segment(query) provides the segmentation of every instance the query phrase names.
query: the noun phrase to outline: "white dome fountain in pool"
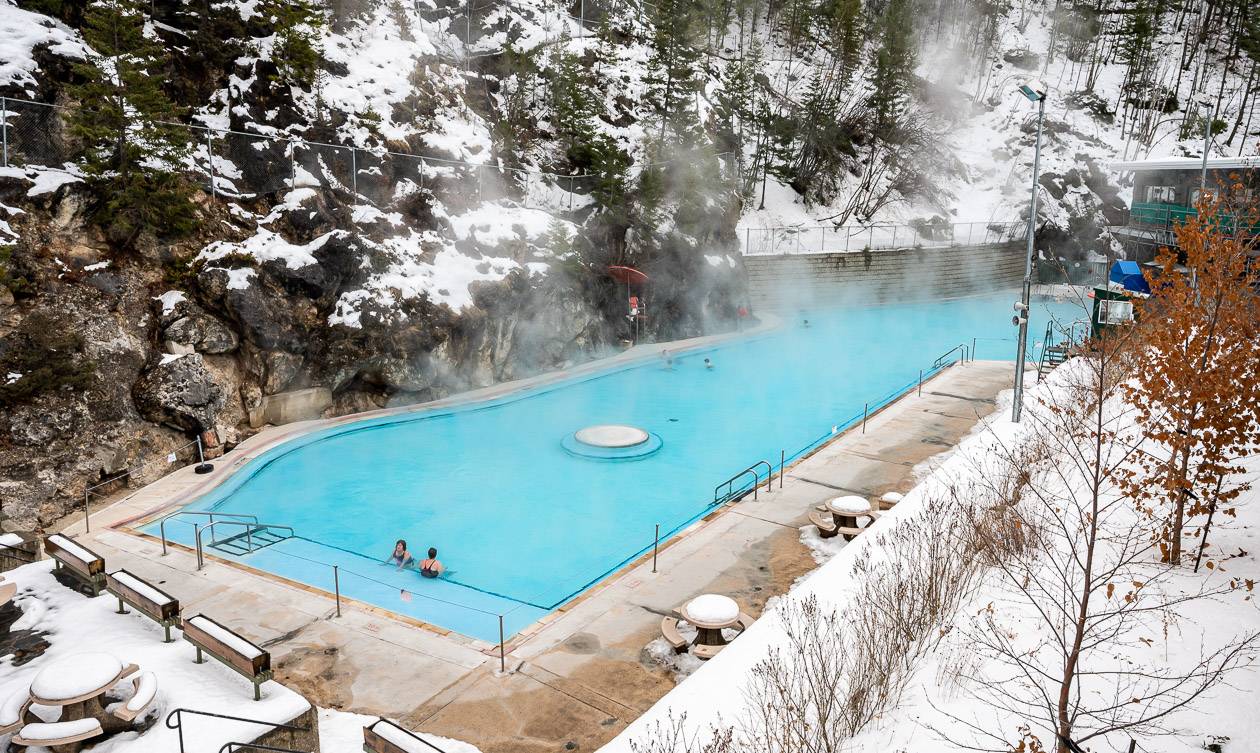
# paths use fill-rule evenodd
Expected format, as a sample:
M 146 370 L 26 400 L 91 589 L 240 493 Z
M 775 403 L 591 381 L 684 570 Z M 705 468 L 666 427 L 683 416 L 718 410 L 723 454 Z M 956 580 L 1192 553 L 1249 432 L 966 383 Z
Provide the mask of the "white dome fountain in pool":
M 612 424 L 601 424 L 583 428 L 564 438 L 561 443 L 565 450 L 574 455 L 596 459 L 616 460 L 639 459 L 650 455 L 659 450 L 663 443 L 659 436 L 635 426 Z

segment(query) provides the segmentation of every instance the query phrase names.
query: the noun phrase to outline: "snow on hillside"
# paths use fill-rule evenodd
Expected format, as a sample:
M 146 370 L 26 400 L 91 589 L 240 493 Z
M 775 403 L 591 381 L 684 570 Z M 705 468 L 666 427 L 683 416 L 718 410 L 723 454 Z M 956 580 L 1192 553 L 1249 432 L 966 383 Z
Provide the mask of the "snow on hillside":
M 86 48 L 81 38 L 76 32 L 60 22 L 42 15 L 17 8 L 15 0 L 0 0 L 0 87 L 16 86 L 28 96 L 33 96 L 38 88 L 39 66 L 35 59 L 35 49 L 45 46 L 50 54 L 81 61 L 86 55 Z

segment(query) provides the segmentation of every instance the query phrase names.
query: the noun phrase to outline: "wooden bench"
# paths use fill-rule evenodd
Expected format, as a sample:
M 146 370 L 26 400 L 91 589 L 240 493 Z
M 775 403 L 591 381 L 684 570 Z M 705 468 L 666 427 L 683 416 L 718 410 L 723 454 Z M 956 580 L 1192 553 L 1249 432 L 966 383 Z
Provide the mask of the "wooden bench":
M 688 644 L 687 640 L 682 636 L 678 628 L 679 618 L 672 616 L 665 616 L 661 622 L 661 632 L 663 637 L 671 646 L 676 653 L 682 653 L 686 652 Z
M 0 706 L 0 735 L 8 734 L 25 725 L 24 719 L 31 702 L 28 685 L 23 684 L 19 690 L 15 690 Z
M 210 618 L 200 614 L 182 621 L 183 638 L 196 647 L 196 663 L 204 663 L 203 652 L 208 654 L 228 667 L 249 679 L 254 687 L 254 701 L 261 700 L 260 685 L 273 678 L 269 653 L 233 631 Z
M 156 622 L 164 628 L 165 637 L 164 642 L 172 643 L 171 628 L 179 625 L 180 606 L 178 600 L 124 569 L 107 575 L 106 589 L 118 598 L 119 603 L 118 614 L 128 613 L 124 605 L 129 605 L 140 613 Z
M 131 722 L 148 710 L 155 700 L 158 688 L 156 677 L 153 672 L 143 672 L 133 679 L 133 692 L 130 698 L 113 712 L 113 716 L 123 721 Z
M 363 753 L 426 753 L 430 751 L 444 753 L 441 749 L 395 723 L 382 717 L 363 729 Z
M 717 655 L 727 644 L 716 645 L 702 644 L 697 644 L 692 649 L 692 654 L 699 659 L 704 660 L 710 659 Z
M 90 550 L 71 539 L 60 534 L 53 534 L 44 539 L 45 552 L 57 563 L 57 570 L 65 572 L 88 587 L 91 591 L 93 597 L 98 596 L 106 581 L 104 559 Z
M 104 734 L 100 721 L 91 717 L 82 719 L 49 723 L 36 722 L 24 725 L 12 739 L 10 744 L 20 746 L 53 748 L 55 746 L 68 745 L 100 736 Z

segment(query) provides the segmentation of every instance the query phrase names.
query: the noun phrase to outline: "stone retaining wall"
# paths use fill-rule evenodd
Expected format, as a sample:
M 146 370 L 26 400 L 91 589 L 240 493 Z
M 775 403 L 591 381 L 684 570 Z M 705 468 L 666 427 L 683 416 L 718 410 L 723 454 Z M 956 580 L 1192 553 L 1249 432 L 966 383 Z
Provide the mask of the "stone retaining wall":
M 921 249 L 908 248 L 884 251 L 743 257 L 748 276 L 750 301 L 754 311 L 802 309 L 845 303 L 887 303 L 902 300 L 953 297 L 1018 286 L 1024 273 L 1024 246 L 1018 243 Z

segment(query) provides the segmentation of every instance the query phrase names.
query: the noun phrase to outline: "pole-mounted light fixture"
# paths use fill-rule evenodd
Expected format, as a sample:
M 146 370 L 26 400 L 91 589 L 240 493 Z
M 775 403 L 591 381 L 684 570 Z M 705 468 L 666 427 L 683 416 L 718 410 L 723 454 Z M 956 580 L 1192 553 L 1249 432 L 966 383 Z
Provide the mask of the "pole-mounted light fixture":
M 1027 341 L 1032 268 L 1034 250 L 1039 171 L 1039 161 L 1045 102 L 1049 89 L 1042 81 L 1032 80 L 1020 85 L 1019 90 L 1028 100 L 1038 104 L 1038 114 L 1031 193 L 1030 210 L 1027 229 L 1027 243 L 1026 264 L 1021 300 L 1015 304 L 1015 314 L 1011 323 L 1019 328 L 1016 362 L 1016 369 L 1011 421 L 1018 423 L 1021 415 Z

